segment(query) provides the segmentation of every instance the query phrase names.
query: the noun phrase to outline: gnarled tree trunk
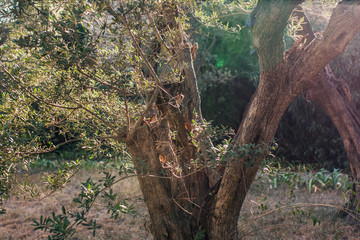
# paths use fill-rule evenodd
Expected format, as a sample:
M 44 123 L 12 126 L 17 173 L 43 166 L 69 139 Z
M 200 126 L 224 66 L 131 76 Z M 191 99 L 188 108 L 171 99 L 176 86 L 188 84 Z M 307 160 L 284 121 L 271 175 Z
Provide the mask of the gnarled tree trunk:
M 305 41 L 307 36 L 295 43 L 283 58 L 282 32 L 284 28 L 285 19 L 298 2 L 293 0 L 286 3 L 281 1 L 260 1 L 255 11 L 255 24 L 253 28 L 253 43 L 258 53 L 261 71 L 260 83 L 250 104 L 244 115 L 235 143 L 238 147 L 249 142 L 258 144 L 262 142 L 268 143 L 273 136 L 284 111 L 295 96 L 317 85 L 319 77 L 327 63 L 343 51 L 359 29 L 344 30 L 343 26 L 336 21 L 347 18 L 346 14 L 353 14 L 355 22 L 359 20 L 360 14 L 358 5 L 353 9 L 347 5 L 339 5 L 335 10 L 328 26 L 323 33 L 321 38 Z M 227 240 L 235 236 L 235 227 L 227 230 L 225 226 L 234 226 L 236 222 L 243 201 L 262 159 L 260 155 L 260 158 L 250 160 L 253 164 L 244 158 L 228 164 L 223 177 L 219 191 L 216 197 L 215 212 L 213 218 L 213 227 L 210 235 L 213 240 L 218 236 L 226 236 Z
M 305 41 L 306 37 L 296 42 L 284 56 L 283 37 L 288 18 L 295 7 L 303 1 L 273 0 L 259 0 L 253 15 L 253 42 L 259 56 L 261 72 L 259 85 L 246 110 L 238 132 L 232 143 L 234 152 L 244 145 L 252 149 L 248 154 L 233 154 L 227 161 L 225 166 L 219 168 L 216 173 L 208 167 L 207 151 L 211 144 L 205 137 L 199 139 L 194 136 L 196 132 L 191 125 L 193 119 L 201 123 L 200 105 L 190 51 L 190 45 L 185 38 L 178 44 L 184 46 L 177 61 L 187 63 L 182 76 L 184 82 L 159 87 L 154 96 L 155 101 L 149 101 L 147 105 L 153 109 L 152 114 L 157 117 L 150 121 L 145 120 L 138 125 L 129 130 L 124 138 L 133 157 L 141 188 L 151 219 L 151 231 L 156 239 L 193 239 L 201 231 L 205 231 L 205 239 L 236 239 L 236 228 L 240 210 L 248 190 L 267 151 L 266 147 L 273 137 L 283 113 L 294 98 L 301 93 L 319 85 L 319 79 L 326 65 L 334 58 L 344 51 L 347 45 L 360 29 L 360 9 L 358 5 L 352 6 L 341 4 L 335 9 L 328 25 L 320 38 L 316 38 L 311 41 Z M 181 100 L 176 103 L 177 96 Z
M 328 65 L 321 76 L 318 84 L 309 91 L 310 98 L 317 104 L 322 107 L 329 116 L 339 132 L 344 144 L 347 154 L 354 182 L 360 182 L 360 117 L 352 98 L 350 90 L 346 82 L 342 79 L 336 79 Z M 349 205 L 348 207 L 352 209 L 358 209 L 360 202 L 360 194 L 357 189 L 352 189 L 355 190 L 351 195 Z
M 329 64 L 327 65 L 320 76 L 318 81 L 307 93 L 307 99 L 311 100 L 324 109 L 336 127 L 343 141 L 348 158 L 353 179 L 356 182 L 360 182 L 360 115 L 353 100 L 350 89 L 345 79 L 337 78 L 334 75 Z M 302 30 L 299 34 L 306 36 L 307 41 L 312 41 L 315 37 L 311 27 L 307 18 L 300 7 L 298 7 L 295 13 L 300 18 L 304 18 L 305 22 Z M 350 201 L 348 205 L 351 209 L 355 210 L 360 207 L 360 189 L 356 189 L 357 185 L 354 185 L 353 193 L 351 194 Z

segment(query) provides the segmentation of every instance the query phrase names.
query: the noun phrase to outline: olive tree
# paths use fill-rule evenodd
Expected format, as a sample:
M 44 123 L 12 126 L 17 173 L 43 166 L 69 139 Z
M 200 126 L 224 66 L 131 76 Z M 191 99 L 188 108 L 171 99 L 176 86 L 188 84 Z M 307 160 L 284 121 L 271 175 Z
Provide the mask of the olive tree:
M 315 35 L 308 31 L 285 52 L 284 45 L 284 31 L 291 15 L 304 0 L 259 0 L 252 14 L 251 22 L 253 45 L 258 54 L 260 69 L 260 81 L 255 93 L 248 105 L 236 135 L 223 145 L 213 146 L 211 139 L 211 129 L 201 115 L 200 102 L 193 62 L 197 47 L 189 35 L 192 30 L 187 19 L 189 11 L 197 11 L 197 6 L 181 0 L 155 1 L 13 1 L 5 12 L 14 20 L 4 23 L 11 33 L 7 40 L 1 41 L 0 58 L 2 96 L 1 100 L 2 150 L 1 160 L 3 176 L 8 175 L 27 160 L 28 154 L 38 154 L 56 149 L 56 145 L 47 142 L 48 137 L 45 133 L 39 137 L 38 130 L 54 126 L 62 133 L 64 144 L 79 140 L 84 148 L 92 150 L 100 149 L 104 143 L 115 149 L 124 143 L 130 153 L 151 220 L 151 231 L 155 239 L 193 239 L 201 233 L 205 239 L 235 239 L 239 214 L 247 193 L 272 140 L 282 115 L 294 98 L 307 90 L 314 100 L 324 84 L 330 81 L 328 63 L 342 53 L 360 29 L 360 7 L 358 3 L 343 1 L 334 9 L 328 25 L 321 34 Z M 2 177 L 4 189 L 8 189 L 8 178 Z M 331 99 L 330 95 L 321 94 L 327 99 Z M 243 9 L 249 5 L 244 1 Z M 214 16 L 204 16 L 210 20 Z M 358 162 L 354 162 L 355 170 Z

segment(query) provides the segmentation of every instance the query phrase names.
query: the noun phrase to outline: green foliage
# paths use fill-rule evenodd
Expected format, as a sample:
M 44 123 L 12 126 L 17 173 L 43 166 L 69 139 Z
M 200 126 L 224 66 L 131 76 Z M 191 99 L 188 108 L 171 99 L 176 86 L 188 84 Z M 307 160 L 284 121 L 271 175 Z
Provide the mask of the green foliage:
M 241 239 L 247 236 L 253 236 L 255 232 L 263 231 L 267 234 L 266 228 L 276 232 L 275 228 L 282 232 L 284 228 L 295 226 L 296 230 L 300 228 L 309 229 L 313 231 L 318 231 L 326 238 L 338 237 L 342 234 L 337 230 L 333 231 L 333 227 L 341 213 L 345 213 L 353 218 L 354 221 L 359 221 L 358 214 L 355 210 L 351 209 L 349 205 L 344 206 L 333 204 L 327 204 L 322 201 L 313 203 L 312 204 L 310 195 L 315 194 L 323 194 L 336 191 L 341 194 L 334 194 L 335 199 L 341 196 L 338 201 L 343 202 L 347 202 L 351 195 L 355 183 L 351 183 L 348 176 L 342 173 L 337 168 L 330 171 L 323 169 L 319 171 L 315 171 L 311 165 L 300 165 L 284 164 L 282 159 L 274 159 L 268 158 L 264 163 L 259 172 L 257 185 L 249 191 L 258 195 L 255 200 L 250 200 L 250 210 L 251 216 L 244 216 L 244 221 L 239 225 Z M 279 200 L 275 205 L 272 195 L 276 195 Z M 335 209 L 332 213 L 331 219 L 329 219 L 329 213 L 326 209 L 330 210 Z M 269 235 L 262 236 L 260 232 L 256 237 L 265 238 Z M 332 222 L 328 231 L 326 225 L 326 223 Z M 301 197 L 305 203 L 298 203 Z M 254 226 L 255 230 L 251 230 L 252 223 Z M 286 197 L 282 197 L 284 192 Z M 260 191 L 257 191 L 258 187 Z M 303 192 L 308 191 L 309 193 Z
M 36 220 L 33 220 L 34 224 L 32 225 L 35 226 L 34 230 L 40 230 L 47 231 L 49 228 L 49 232 L 53 235 L 48 237 L 49 240 L 59 240 L 70 239 L 74 235 L 75 231 L 71 225 L 66 214 L 65 208 L 64 207 L 62 208 L 63 214 L 55 215 L 55 213 L 52 213 L 52 216 L 44 219 L 42 215 L 38 223 Z
M 215 162 L 210 166 L 215 167 L 219 165 L 225 164 L 230 161 L 239 161 L 244 164 L 244 167 L 253 167 L 258 160 L 266 154 L 269 150 L 269 146 L 265 143 L 255 144 L 251 143 L 240 146 L 235 146 L 230 143 L 231 139 L 223 140 L 223 143 L 217 146 L 212 148 L 212 153 L 215 158 Z
M 348 167 L 348 163 L 346 153 L 341 139 L 336 129 L 327 115 L 318 107 L 317 107 L 312 103 L 307 103 L 301 95 L 289 106 L 281 121 L 276 136 L 279 140 L 279 150 L 276 154 L 292 161 L 295 163 L 316 163 L 326 168 L 338 168 L 343 169 Z
M 104 171 L 104 177 L 97 182 L 93 181 L 90 177 L 85 182 L 81 183 L 81 192 L 72 201 L 78 205 L 78 211 L 67 211 L 63 205 L 62 208 L 62 213 L 57 214 L 53 211 L 51 217 L 40 216 L 40 221 L 34 220 L 33 221 L 34 230 L 50 231 L 48 238 L 55 240 L 72 239 L 72 238 L 76 232 L 76 226 L 80 225 L 88 227 L 86 228 L 92 231 L 93 236 L 95 236 L 96 230 L 102 227 L 96 223 L 96 220 L 87 218 L 87 215 L 98 197 L 99 195 L 106 204 L 110 217 L 116 219 L 120 214 L 134 214 L 136 213 L 132 204 L 128 204 L 124 199 L 118 202 L 117 194 L 114 194 L 111 188 L 113 184 L 121 180 L 112 175 L 108 172 Z
M 1 154 L 0 156 L 0 214 L 4 214 L 6 213 L 6 209 L 3 208 L 3 201 L 8 198 L 12 187 L 12 179 L 14 174 L 14 170 L 11 163 L 6 162 L 1 158 Z
M 241 1 L 235 1 L 231 0 L 227 1 L 223 1 L 211 0 L 212 1 L 207 1 L 200 4 L 194 4 L 192 9 L 195 19 L 199 22 L 206 27 L 212 27 L 217 28 L 229 33 L 239 32 L 243 27 L 239 22 L 233 21 L 229 21 L 229 19 L 233 19 L 250 12 L 253 8 L 254 9 L 257 3 L 257 0 Z
M 268 180 L 272 187 L 274 189 L 278 188 L 282 183 L 292 188 L 298 188 L 305 187 L 310 193 L 315 191 L 331 189 L 336 190 L 340 190 L 346 193 L 351 189 L 352 185 L 349 179 L 348 175 L 343 174 L 339 169 L 335 169 L 331 172 L 323 168 L 318 172 L 314 173 L 311 167 L 308 167 L 304 165 L 301 168 L 300 165 L 297 169 L 289 167 L 282 167 L 280 163 L 268 162 L 262 167 L 261 172 L 259 178 L 264 178 Z
M 80 138 L 84 147 L 95 150 L 100 148 L 107 136 L 123 127 L 125 106 L 122 104 L 124 99 L 121 93 L 113 91 L 113 87 L 133 95 L 132 91 L 147 91 L 151 84 L 147 88 L 136 86 L 142 82 L 130 84 L 128 80 L 135 74 L 132 70 L 137 64 L 142 65 L 135 58 L 134 51 L 131 46 L 123 45 L 120 50 L 119 46 L 120 42 L 125 40 L 124 29 L 119 29 L 114 22 L 107 31 L 113 31 L 112 35 L 103 35 L 104 31 L 99 23 L 103 16 L 100 10 L 103 6 L 90 2 L 68 3 L 41 3 L 25 1 L 19 8 L 12 27 L 12 39 L 2 46 L 4 51 L 2 66 L 5 70 L 1 72 L 7 77 L 4 87 L 8 90 L 4 93 L 1 109 L 3 116 L 2 123 L 8 121 L 9 132 L 16 130 L 18 138 L 13 140 L 19 145 L 31 152 L 42 151 L 60 143 Z M 143 100 L 133 96 L 133 100 L 127 108 L 135 118 L 139 108 L 143 108 Z M 124 54 L 135 59 L 124 59 L 124 62 L 109 62 L 118 54 Z M 33 18 L 20 14 L 25 11 Z M 17 116 L 14 120 L 12 114 L 17 111 Z M 103 49 L 106 43 L 109 49 Z M 117 127 L 111 126 L 116 122 Z M 11 62 L 16 61 L 16 66 Z M 86 76 L 89 74 L 95 78 Z
M 252 77 L 257 74 L 258 71 L 257 56 L 255 52 L 252 48 L 252 41 L 250 29 L 246 26 L 249 16 L 248 14 L 240 14 L 228 19 L 229 22 L 235 22 L 240 23 L 244 28 L 240 32 L 232 33 L 231 34 L 218 29 L 208 28 L 203 27 L 199 28 L 198 32 L 195 36 L 197 41 L 199 44 L 199 51 L 195 65 L 200 64 L 201 69 L 199 81 L 201 85 L 205 81 L 204 86 L 216 82 L 216 72 L 220 72 L 226 69 L 234 75 L 238 77 L 247 78 Z M 214 79 L 208 79 L 204 77 L 211 73 L 215 74 Z M 220 77 L 218 81 L 224 81 Z M 206 75 L 202 77 L 203 73 Z
M 202 230 L 198 231 L 196 235 L 194 240 L 201 240 L 205 238 L 205 236 L 206 230 Z
M 342 186 L 341 185 L 339 181 L 341 177 L 341 174 L 339 170 L 338 169 L 334 169 L 333 172 L 330 173 L 330 172 L 322 168 L 320 172 L 319 172 L 313 177 L 313 181 L 312 182 L 316 184 L 317 183 L 323 187 L 329 186 L 333 189 L 339 189 L 337 188 Z
M 11 35 L 0 35 L 0 75 L 1 79 L 0 116 L 0 206 L 12 188 L 14 172 L 44 164 L 55 171 L 42 179 L 50 192 L 62 189 L 82 164 L 90 164 L 87 159 L 103 159 L 101 168 L 105 168 L 107 163 L 116 165 L 119 174 L 127 174 L 134 170 L 128 158 L 121 142 L 126 134 L 139 127 L 159 93 L 168 94 L 163 88 L 170 83 L 179 83 L 183 81 L 183 74 L 186 64 L 179 62 L 177 54 L 185 47 L 186 31 L 190 32 L 187 9 L 193 10 L 195 20 L 201 23 L 195 38 L 200 46 L 197 59 L 204 98 L 209 104 L 205 109 L 214 108 L 217 103 L 228 106 L 220 115 L 231 113 L 230 125 L 239 120 L 246 102 L 253 90 L 258 72 L 258 66 L 255 53 L 251 46 L 250 29 L 244 26 L 249 25 L 249 12 L 255 5 L 257 1 L 207 1 L 203 4 L 189 6 L 187 1 L 172 1 L 179 11 L 175 15 L 162 6 L 162 1 L 145 0 L 133 1 L 30 1 L 24 0 L 8 1 L 0 0 L 0 18 L 0 29 L 7 33 L 11 28 Z M 133 205 L 118 199 L 111 187 L 121 180 L 105 171 L 103 180 L 96 182 L 89 178 L 81 186 L 81 192 L 73 200 L 78 206 L 77 211 L 69 211 L 63 206 L 60 214 L 53 212 L 50 217 L 41 216 L 39 221 L 34 220 L 35 229 L 49 232 L 49 239 L 71 239 L 75 234 L 77 225 L 86 226 L 94 235 L 99 226 L 94 219 L 89 219 L 87 215 L 100 195 L 107 207 L 110 217 L 116 219 L 121 214 L 134 214 Z M 219 137 L 222 143 L 210 150 L 212 168 L 230 161 L 250 159 L 244 167 L 250 167 L 270 149 L 265 143 L 248 144 L 235 148 L 230 144 L 231 138 Z M 269 170 L 269 177 L 275 188 L 281 182 L 291 183 L 298 176 L 281 172 L 281 177 L 277 177 L 275 170 Z M 341 178 L 335 174 L 330 178 L 325 174 L 316 176 L 315 184 L 337 185 Z M 195 139 L 196 133 L 190 132 L 192 143 L 199 151 L 201 138 Z M 146 175 L 150 168 L 147 162 L 143 162 L 142 169 L 135 170 Z M 188 167 L 201 168 L 199 161 L 195 158 Z M 33 155 L 47 154 L 35 164 Z M 239 93 L 238 89 L 244 89 L 235 102 L 232 94 Z M 217 116 L 212 117 L 213 113 L 208 114 L 217 123 L 224 120 Z M 195 238 L 201 239 L 206 232 L 200 230 Z M 77 143 L 71 151 L 61 151 L 70 145 Z M 25 182 L 22 189 L 26 190 L 32 187 Z M 206 131 L 207 126 L 199 126 L 200 130 Z M 216 95 L 214 89 L 227 97 Z M 120 154 L 115 163 L 110 161 Z M 266 210 L 266 204 L 260 205 L 261 209 Z M 227 85 L 231 82 L 231 95 Z M 241 101 L 240 105 L 230 104 Z M 207 137 L 206 133 L 197 135 Z M 218 79 L 225 79 L 221 84 Z M 31 195 L 35 194 L 31 188 Z
M 62 164 L 59 168 L 59 169 L 55 171 L 50 175 L 44 176 L 43 179 L 47 189 L 49 189 L 52 191 L 56 191 L 56 190 L 64 188 L 66 183 L 71 177 L 79 169 L 80 161 L 73 161 L 71 162 L 62 162 Z
M 11 150 L 15 144 L 13 137 L 12 131 L 8 129 L 8 124 L 0 121 L 0 215 L 6 213 L 6 211 L 3 207 L 3 203 L 9 196 L 13 187 L 13 180 L 15 177 L 16 168 L 18 168 L 16 155 Z M 0 112 L 0 119 L 2 121 L 2 115 Z
M 160 1 L 145 0 L 121 2 L 107 1 L 28 1 L 24 0 L 8 1 L 0 1 L 0 26 L 1 32 L 0 43 L 0 206 L 15 185 L 22 191 L 28 191 L 32 197 L 36 195 L 36 188 L 25 180 L 22 185 L 13 178 L 15 171 L 27 170 L 44 166 L 50 168 L 53 172 L 43 178 L 50 192 L 62 189 L 81 165 L 89 167 L 95 160 L 99 160 L 98 168 L 103 169 L 111 165 L 117 168 L 119 174 L 127 174 L 133 172 L 133 166 L 122 142 L 122 137 L 133 127 L 139 127 L 152 94 L 167 84 L 180 82 L 185 65 L 174 60 L 176 53 L 183 49 L 184 43 L 179 41 L 180 36 L 184 37 L 188 27 L 185 13 L 175 16 L 167 16 Z M 111 217 L 116 218 L 119 213 L 133 213 L 133 206 L 123 201 L 118 202 L 114 193 L 109 189 L 115 181 L 113 177 L 106 175 L 104 183 L 96 183 L 90 180 L 82 185 L 82 191 L 75 200 L 81 210 L 72 213 L 64 209 L 62 214 L 54 214 L 35 223 L 38 229 L 50 230 L 51 239 L 60 239 L 71 238 L 74 232 L 73 227 L 80 223 L 95 231 L 97 223 L 84 217 L 97 197 L 103 193 L 107 203 Z M 174 1 L 180 10 L 186 2 Z M 169 20 L 177 26 L 168 29 Z
M 199 43 L 199 47 L 195 61 L 195 68 L 198 74 L 200 92 L 202 103 L 202 111 L 205 118 L 212 121 L 214 125 L 224 125 L 236 129 L 240 122 L 244 110 L 249 100 L 255 89 L 255 84 L 258 73 L 258 64 L 257 56 L 252 46 L 251 32 L 249 26 L 249 18 L 250 12 L 256 2 L 254 1 L 230 1 L 226 3 L 216 3 L 210 2 L 202 6 L 201 12 L 210 18 L 204 20 L 204 16 L 199 16 L 193 24 L 197 34 L 194 34 L 194 39 Z M 212 15 L 218 16 L 219 20 L 215 22 L 210 20 Z M 237 30 L 230 30 L 235 27 Z
M 239 122 L 244 112 L 249 100 L 254 92 L 255 88 L 253 84 L 247 79 L 243 78 L 232 77 L 227 81 L 214 81 L 214 83 L 208 85 L 203 89 L 201 94 L 202 104 L 202 108 L 204 115 L 207 119 L 211 120 L 214 125 L 225 125 L 234 129 L 235 129 L 239 126 Z M 214 79 L 216 73 L 212 73 L 212 78 L 209 74 L 209 79 Z M 219 72 L 217 77 L 221 78 L 222 76 Z

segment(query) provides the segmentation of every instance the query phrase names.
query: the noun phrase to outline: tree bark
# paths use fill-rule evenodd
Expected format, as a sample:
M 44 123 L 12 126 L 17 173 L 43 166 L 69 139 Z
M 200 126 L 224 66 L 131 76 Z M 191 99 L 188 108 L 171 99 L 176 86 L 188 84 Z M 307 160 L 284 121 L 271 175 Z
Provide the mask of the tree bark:
M 190 228 L 194 226 L 192 213 L 193 209 L 187 207 L 189 204 L 187 200 L 188 195 L 186 191 L 189 190 L 186 185 L 185 181 L 181 176 L 177 177 L 175 173 L 171 172 L 174 167 L 169 164 L 175 165 L 181 160 L 185 159 L 185 156 L 176 156 L 170 134 L 169 119 L 164 119 L 154 123 L 150 126 L 144 125 L 136 132 L 128 146 L 133 158 L 136 171 L 139 175 L 138 179 L 144 196 L 144 200 L 149 210 L 151 222 L 151 229 L 152 233 L 156 239 L 192 239 L 194 229 Z M 202 178 L 200 184 L 204 183 Z

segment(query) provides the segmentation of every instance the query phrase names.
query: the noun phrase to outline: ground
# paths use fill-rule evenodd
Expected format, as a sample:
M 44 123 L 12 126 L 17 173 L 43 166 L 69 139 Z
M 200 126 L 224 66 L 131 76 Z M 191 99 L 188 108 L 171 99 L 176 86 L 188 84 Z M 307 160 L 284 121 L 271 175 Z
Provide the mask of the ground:
M 289 187 L 286 183 L 274 189 L 267 179 L 259 177 L 252 186 L 248 195 L 239 220 L 239 239 L 347 239 L 351 240 L 360 239 L 360 221 L 340 218 L 338 213 L 346 198 L 341 190 L 319 189 L 311 193 L 302 185 Z M 24 198 L 20 196 L 13 196 L 6 202 L 7 214 L 0 216 L 0 240 L 21 239 L 47 239 L 47 233 L 40 231 L 33 231 L 32 219 L 38 220 L 41 215 L 48 216 L 61 205 L 65 205 L 68 210 L 76 207 L 72 200 L 80 190 L 80 182 L 84 182 L 89 177 L 100 179 L 99 171 L 83 169 L 77 174 L 63 191 L 57 192 L 41 199 Z M 96 236 L 92 237 L 92 232 L 81 226 L 73 239 L 99 239 L 129 240 L 134 239 L 141 240 L 153 239 L 148 230 L 150 223 L 136 178 L 129 178 L 113 186 L 115 191 L 119 191 L 119 197 L 124 198 L 130 203 L 134 203 L 136 214 L 132 215 L 120 215 L 116 220 L 110 219 L 106 209 L 100 201 L 94 206 L 90 213 L 102 227 L 96 232 Z M 32 181 L 40 181 L 41 177 L 38 173 L 32 176 Z

